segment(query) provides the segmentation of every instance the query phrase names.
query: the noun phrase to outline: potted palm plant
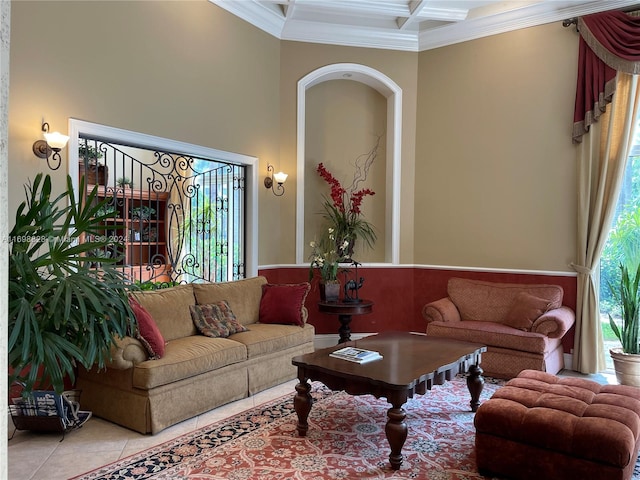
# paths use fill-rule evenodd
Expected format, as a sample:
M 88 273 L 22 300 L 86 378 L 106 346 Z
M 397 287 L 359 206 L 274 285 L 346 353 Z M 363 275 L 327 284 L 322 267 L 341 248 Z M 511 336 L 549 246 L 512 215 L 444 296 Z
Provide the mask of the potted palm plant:
M 621 347 L 611 349 L 610 353 L 612 357 L 617 378 L 619 383 L 627 385 L 640 386 L 640 298 L 639 294 L 640 278 L 640 263 L 636 259 L 636 255 L 629 255 L 627 263 L 620 263 L 620 281 L 617 289 L 612 287 L 612 294 L 619 304 L 621 311 L 621 321 L 619 325 L 609 313 L 609 319 L 610 325 L 615 335 L 621 343 Z
M 116 336 L 123 336 L 133 331 L 135 323 L 128 301 L 128 290 L 133 287 L 116 265 L 118 257 L 97 256 L 96 252 L 118 251 L 117 236 L 106 233 L 110 226 L 104 224 L 113 214 L 105 208 L 110 200 L 96 201 L 97 186 L 85 197 L 76 198 L 71 177 L 67 177 L 66 191 L 56 197 L 52 197 L 51 177 L 38 174 L 32 183 L 25 186 L 26 200 L 17 209 L 14 225 L 10 233 L 9 268 L 9 317 L 8 334 L 9 384 L 20 383 L 26 395 L 36 388 L 52 388 L 58 393 L 63 391 L 66 376 L 73 382 L 76 365 L 82 365 L 88 368 L 95 364 L 103 368 L 110 355 L 110 349 Z M 80 182 L 80 191 L 85 192 L 84 178 Z

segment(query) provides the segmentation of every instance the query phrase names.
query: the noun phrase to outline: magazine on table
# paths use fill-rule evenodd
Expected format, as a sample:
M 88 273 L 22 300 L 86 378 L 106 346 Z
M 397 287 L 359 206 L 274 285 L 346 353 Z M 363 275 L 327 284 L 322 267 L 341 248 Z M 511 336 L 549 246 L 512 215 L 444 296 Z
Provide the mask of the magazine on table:
M 330 353 L 331 357 L 337 358 L 361 364 L 376 360 L 382 359 L 383 357 L 379 352 L 363 349 L 352 347 L 346 347 Z

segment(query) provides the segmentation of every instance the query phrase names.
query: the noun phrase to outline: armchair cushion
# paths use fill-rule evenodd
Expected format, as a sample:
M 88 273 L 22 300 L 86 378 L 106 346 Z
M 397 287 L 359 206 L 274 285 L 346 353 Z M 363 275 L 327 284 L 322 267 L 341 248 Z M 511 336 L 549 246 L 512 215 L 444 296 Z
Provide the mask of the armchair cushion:
M 462 320 L 489 321 L 503 323 L 513 304 L 517 295 L 523 291 L 531 295 L 548 300 L 551 308 L 559 308 L 562 304 L 564 293 L 562 287 L 555 285 L 530 285 L 499 283 L 458 278 L 451 278 L 448 283 L 448 295 L 458 309 Z
M 547 312 L 551 305 L 549 300 L 532 295 L 523 291 L 517 294 L 513 303 L 504 320 L 504 324 L 525 331 L 530 331 L 535 321 L 543 314 Z

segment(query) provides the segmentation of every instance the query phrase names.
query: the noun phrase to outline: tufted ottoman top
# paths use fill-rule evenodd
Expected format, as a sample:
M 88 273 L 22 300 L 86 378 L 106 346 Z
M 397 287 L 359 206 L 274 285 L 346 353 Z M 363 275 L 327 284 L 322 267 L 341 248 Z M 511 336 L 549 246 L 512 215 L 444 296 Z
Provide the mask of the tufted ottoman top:
M 593 381 L 577 378 L 562 378 L 540 371 L 526 370 L 501 388 L 487 401 L 479 407 L 474 420 L 477 431 L 579 458 L 623 468 L 635 460 L 640 432 L 640 388 L 617 385 L 601 385 Z

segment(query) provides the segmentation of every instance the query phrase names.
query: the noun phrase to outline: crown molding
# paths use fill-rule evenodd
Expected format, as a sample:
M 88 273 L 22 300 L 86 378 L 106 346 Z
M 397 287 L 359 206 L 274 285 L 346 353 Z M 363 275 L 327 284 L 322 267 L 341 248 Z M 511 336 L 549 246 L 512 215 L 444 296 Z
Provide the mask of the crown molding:
M 298 21 L 294 23 L 285 25 L 280 39 L 285 40 L 336 45 L 408 51 L 418 52 L 418 39 L 417 32 L 398 30 L 390 31 L 378 29 L 356 28 L 349 26 L 333 24 L 321 24 L 313 22 Z
M 628 7 L 637 4 L 638 0 L 608 0 L 607 2 L 597 1 L 579 5 L 571 5 L 560 8 L 553 2 L 548 2 L 526 7 L 527 15 L 523 15 L 520 8 L 495 15 L 467 20 L 462 23 L 452 24 L 421 32 L 419 36 L 419 51 L 423 51 L 493 35 L 554 22 L 559 22 L 569 17 L 586 15 L 608 10 Z
M 435 8 L 424 2 L 416 7 L 415 11 L 409 12 L 407 6 L 399 2 L 389 2 L 368 3 L 345 0 L 336 7 L 335 22 L 313 21 L 315 11 L 321 19 L 323 15 L 316 4 L 318 0 L 307 0 L 291 3 L 284 10 L 277 2 L 250 0 L 208 0 L 212 3 L 277 38 L 283 40 L 371 48 L 418 52 L 524 28 L 560 21 L 572 17 L 596 13 L 601 11 L 631 7 L 638 4 L 640 0 L 599 0 L 587 1 L 563 0 L 545 1 L 535 0 L 515 2 L 516 8 L 506 11 L 499 11 L 504 8 L 505 1 L 495 6 L 489 5 L 484 8 L 484 15 L 473 17 L 471 11 L 453 8 Z M 378 27 L 340 24 L 340 14 L 373 18 L 379 15 L 381 19 Z M 438 20 L 452 22 L 418 31 L 418 22 L 427 18 L 438 24 Z M 297 19 L 294 13 L 303 9 L 306 18 Z M 398 17 L 398 23 L 388 21 L 390 15 Z
M 264 4 L 251 1 L 223 0 L 210 0 L 210 2 L 255 26 L 260 29 L 280 39 L 285 25 L 285 16 L 277 10 L 277 5 L 270 8 Z

